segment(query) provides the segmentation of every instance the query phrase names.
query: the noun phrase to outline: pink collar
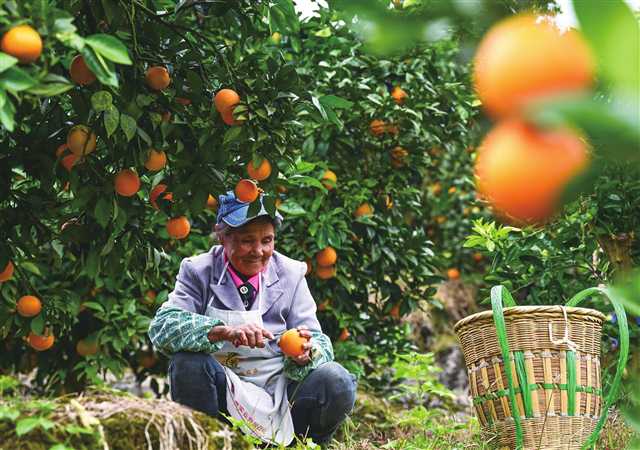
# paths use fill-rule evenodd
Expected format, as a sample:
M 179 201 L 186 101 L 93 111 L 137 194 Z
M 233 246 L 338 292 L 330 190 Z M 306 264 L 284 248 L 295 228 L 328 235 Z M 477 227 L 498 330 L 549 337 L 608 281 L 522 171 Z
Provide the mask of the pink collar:
M 231 264 L 229 263 L 228 267 L 228 271 L 231 276 L 234 283 L 236 287 L 239 287 L 245 283 L 237 273 Z M 260 272 L 247 279 L 248 281 L 254 288 L 256 292 L 258 292 L 259 286 L 259 278 Z M 229 261 L 227 257 L 226 252 L 224 255 L 225 263 Z M 266 270 L 266 265 L 265 267 L 262 271 Z

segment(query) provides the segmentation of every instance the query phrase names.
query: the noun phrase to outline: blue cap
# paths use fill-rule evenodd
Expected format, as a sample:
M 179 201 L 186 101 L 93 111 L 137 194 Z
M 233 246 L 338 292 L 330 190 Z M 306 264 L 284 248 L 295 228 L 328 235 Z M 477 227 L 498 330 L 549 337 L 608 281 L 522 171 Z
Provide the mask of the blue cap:
M 247 216 L 251 204 L 247 202 L 242 202 L 237 199 L 233 191 L 228 191 L 227 193 L 219 196 L 219 203 L 216 223 L 220 224 L 224 223 L 232 227 L 239 227 L 256 218 L 265 215 L 270 216 L 264 206 L 263 201 L 264 194 L 260 194 L 259 198 L 260 204 L 260 209 L 258 213 L 252 216 Z M 273 219 L 276 226 L 280 226 L 284 218 L 276 210 L 276 217 Z

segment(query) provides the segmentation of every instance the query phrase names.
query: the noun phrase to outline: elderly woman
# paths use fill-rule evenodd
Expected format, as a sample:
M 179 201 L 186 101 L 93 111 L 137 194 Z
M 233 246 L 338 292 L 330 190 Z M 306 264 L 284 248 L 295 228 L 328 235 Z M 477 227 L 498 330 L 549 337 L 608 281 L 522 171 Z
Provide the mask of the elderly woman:
M 239 202 L 231 192 L 221 196 L 215 229 L 221 245 L 212 247 L 208 252 L 184 259 L 181 264 L 175 287 L 150 324 L 149 335 L 155 348 L 170 356 L 169 376 L 173 400 L 213 416 L 221 417 L 226 414 L 244 421 L 243 430 L 269 443 L 289 445 L 296 435 L 309 437 L 324 446 L 354 406 L 356 378 L 333 360 L 333 350 L 329 338 L 323 334 L 316 315 L 316 305 L 305 280 L 306 265 L 275 251 L 275 232 L 283 220 L 279 213 L 273 219 L 265 209 L 260 196 L 260 211 L 254 216 L 248 217 L 249 203 Z M 303 355 L 293 358 L 284 356 L 278 346 L 278 339 L 285 331 L 294 328 L 306 339 Z

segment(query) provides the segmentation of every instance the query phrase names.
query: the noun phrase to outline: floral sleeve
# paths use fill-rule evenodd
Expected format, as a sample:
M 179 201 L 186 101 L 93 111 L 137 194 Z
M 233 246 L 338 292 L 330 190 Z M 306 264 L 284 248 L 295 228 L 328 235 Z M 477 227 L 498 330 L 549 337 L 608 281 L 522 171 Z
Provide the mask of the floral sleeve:
M 334 359 L 333 347 L 330 339 L 323 333 L 314 331 L 312 334 L 312 339 L 311 360 L 307 365 L 303 366 L 299 365 L 289 357 L 285 357 L 284 362 L 284 373 L 290 380 L 301 381 L 314 369 L 327 362 L 333 361 Z
M 224 324 L 219 320 L 171 306 L 163 306 L 157 312 L 150 324 L 148 334 L 155 348 L 166 355 L 170 355 L 179 351 L 185 351 L 211 353 L 218 351 L 222 347 L 223 342 L 211 343 L 207 336 L 212 327 Z

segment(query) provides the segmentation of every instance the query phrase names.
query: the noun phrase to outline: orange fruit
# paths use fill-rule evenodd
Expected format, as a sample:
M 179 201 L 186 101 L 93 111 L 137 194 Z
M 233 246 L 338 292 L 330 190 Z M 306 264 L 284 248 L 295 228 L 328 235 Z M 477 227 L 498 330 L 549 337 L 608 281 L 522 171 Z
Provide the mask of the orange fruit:
M 89 69 L 81 55 L 76 55 L 72 61 L 69 69 L 70 75 L 73 81 L 77 84 L 83 86 L 88 85 L 96 81 L 96 77 L 94 73 Z
M 144 165 L 147 170 L 152 171 L 158 171 L 162 169 L 166 166 L 167 160 L 166 153 L 162 150 L 158 150 L 151 148 L 148 154 L 147 159 Z
M 490 203 L 498 213 L 520 222 L 533 223 L 544 221 L 554 213 L 564 190 L 571 179 L 586 169 L 589 163 L 589 154 L 586 143 L 575 133 L 568 129 L 548 130 L 544 131 L 522 121 L 516 119 L 500 123 L 487 134 L 479 149 L 475 165 L 476 182 L 479 195 Z
M 253 160 L 249 161 L 247 165 L 247 171 L 250 178 L 260 181 L 267 179 L 270 175 L 272 170 L 270 162 L 265 158 L 263 158 L 262 161 L 258 167 L 255 166 Z
M 335 265 L 331 266 L 317 266 L 315 272 L 316 275 L 319 279 L 326 280 L 333 278 L 336 274 L 336 269 Z
M 394 135 L 398 135 L 400 129 L 398 125 L 394 124 L 387 125 L 385 131 L 389 133 Z
M 435 218 L 436 222 L 441 225 L 445 223 L 447 221 L 447 217 L 443 215 L 436 215 Z
M 401 105 L 403 104 L 408 96 L 406 92 L 401 88 L 401 87 L 397 86 L 392 89 L 391 95 L 393 98 L 396 104 Z
M 217 92 L 214 98 L 214 102 L 216 110 L 221 113 L 228 112 L 232 111 L 233 107 L 240 102 L 240 97 L 234 90 L 226 88 L 221 90 Z
M 324 301 L 319 304 L 318 303 L 317 310 L 321 312 L 327 310 L 328 308 L 331 304 L 331 300 L 329 299 L 325 299 Z
M 250 203 L 254 201 L 258 198 L 259 192 L 258 188 L 255 182 L 249 179 L 241 179 L 236 185 L 234 190 L 236 198 L 241 202 Z
M 41 301 L 36 297 L 31 295 L 27 295 L 21 297 L 18 301 L 16 307 L 18 314 L 24 317 L 33 317 L 37 315 L 41 312 L 42 308 Z
M 398 160 L 402 160 L 407 157 L 409 153 L 407 150 L 400 146 L 395 146 L 391 151 L 391 158 Z
M 454 194 L 457 190 L 458 189 L 454 186 L 453 186 L 448 189 L 448 194 Z
M 319 266 L 330 266 L 335 264 L 337 260 L 337 255 L 336 250 L 329 246 L 323 249 L 316 254 L 316 260 Z
M 145 292 L 143 300 L 144 303 L 151 304 L 155 303 L 157 296 L 156 292 L 151 289 L 150 289 Z
M 166 226 L 167 231 L 170 237 L 176 239 L 184 239 L 189 235 L 191 227 L 189 220 L 184 216 L 180 216 L 178 217 L 172 218 L 167 221 Z
M 19 25 L 10 29 L 4 34 L 0 43 L 0 47 L 3 52 L 15 57 L 22 63 L 30 63 L 36 61 L 42 53 L 43 44 L 40 35 L 35 29 L 28 25 Z
M 53 334 L 46 334 L 43 336 L 34 334 L 32 331 L 28 336 L 28 342 L 30 346 L 34 349 L 38 351 L 45 351 L 52 347 L 54 343 L 55 339 Z
M 431 190 L 432 194 L 436 196 L 440 194 L 442 190 L 442 187 L 440 183 L 438 181 L 431 186 Z
M 595 61 L 590 49 L 579 33 L 575 30 L 563 33 L 549 19 L 539 21 L 537 15 L 525 14 L 510 17 L 494 25 L 483 38 L 477 50 L 474 60 L 474 80 L 476 91 L 486 111 L 494 117 L 506 116 L 522 109 L 528 102 L 538 97 L 585 89 L 592 85 L 595 71 Z
M 481 262 L 483 259 L 484 258 L 482 254 L 478 252 L 474 252 L 476 253 L 473 253 L 472 257 L 475 262 Z
M 69 173 L 75 164 L 77 161 L 79 157 L 73 154 L 71 154 L 64 156 L 60 161 L 61 164 Z
M 281 337 L 278 344 L 284 354 L 291 357 L 296 357 L 301 355 L 305 352 L 303 346 L 309 339 L 300 336 L 298 329 L 290 329 L 285 332 Z
M 98 352 L 98 347 L 97 340 L 93 339 L 80 339 L 76 345 L 76 351 L 80 356 L 84 357 L 94 355 Z
M 321 178 L 321 182 L 326 189 L 331 190 L 335 188 L 337 183 L 337 178 L 336 174 L 332 171 L 330 170 L 326 170 L 322 176 Z
M 207 208 L 208 208 L 215 211 L 218 207 L 218 201 L 215 197 L 210 194 L 208 195 L 207 204 Z
M 11 279 L 13 275 L 14 271 L 14 266 L 12 262 L 13 261 L 8 261 L 8 262 L 2 272 L 0 272 L 0 282 L 5 282 Z
M 145 79 L 146 83 L 151 90 L 161 91 L 165 89 L 170 85 L 171 79 L 168 71 L 165 67 L 161 66 L 151 66 L 147 71 L 145 75 Z
M 191 104 L 192 102 L 190 99 L 182 97 L 176 97 L 175 100 L 176 102 L 185 107 Z
M 139 191 L 140 187 L 140 180 L 137 174 L 134 170 L 129 169 L 126 169 L 119 171 L 114 180 L 114 184 L 116 193 L 122 196 L 126 197 L 130 197 L 134 195 Z
M 366 203 L 361 204 L 354 212 L 354 216 L 357 218 L 365 216 L 371 216 L 373 213 L 373 209 L 370 204 Z
M 400 319 L 400 303 L 395 303 L 389 312 L 390 316 L 395 319 L 397 320 Z
M 244 122 L 242 121 L 236 120 L 233 115 L 233 106 L 231 109 L 225 110 L 221 112 L 220 113 L 224 123 L 231 126 L 234 125 L 240 125 Z
M 456 268 L 451 268 L 447 270 L 447 277 L 451 280 L 456 280 L 460 278 L 460 271 Z
M 402 160 L 394 159 L 392 158 L 390 162 L 391 166 L 396 169 L 398 169 L 405 166 L 405 162 Z
M 370 122 L 370 132 L 375 136 L 379 136 L 383 134 L 386 130 L 387 127 L 385 122 L 381 120 L 377 119 L 375 119 Z
M 166 191 L 168 185 L 162 184 L 158 184 L 151 190 L 149 198 L 150 202 L 154 209 L 160 209 L 157 203 L 157 199 L 162 193 Z M 172 200 L 172 192 L 168 192 L 161 198 L 168 200 Z
M 350 336 L 351 335 L 348 329 L 347 328 L 343 328 L 340 335 L 339 336 L 339 341 L 346 341 Z
M 89 154 L 96 150 L 96 136 L 86 125 L 76 125 L 69 130 L 67 137 L 67 144 L 69 149 L 75 156 L 80 156 Z

